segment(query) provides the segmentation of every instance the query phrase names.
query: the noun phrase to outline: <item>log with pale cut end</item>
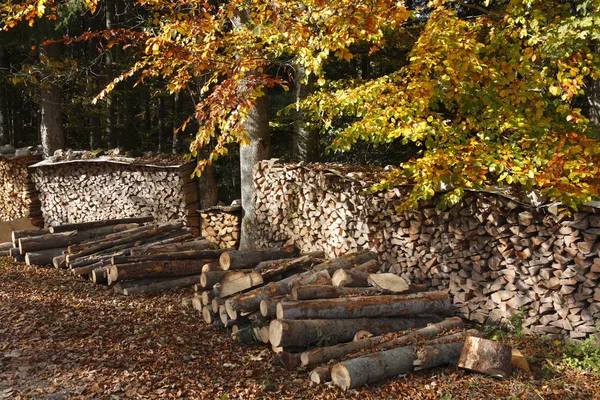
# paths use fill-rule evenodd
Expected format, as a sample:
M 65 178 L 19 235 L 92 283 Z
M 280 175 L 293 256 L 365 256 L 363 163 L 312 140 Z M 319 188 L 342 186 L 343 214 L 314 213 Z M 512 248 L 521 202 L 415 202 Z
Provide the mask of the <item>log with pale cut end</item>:
M 334 272 L 332 276 L 332 285 L 336 287 L 365 287 L 369 286 L 368 282 L 369 274 L 365 272 L 360 272 L 349 270 L 340 269 Z
M 277 319 L 301 319 L 308 318 L 331 319 L 378 317 L 387 317 L 417 315 L 432 313 L 448 313 L 454 310 L 449 295 L 445 292 L 437 291 L 435 292 L 426 292 L 404 295 L 397 295 L 375 296 L 343 298 L 308 300 L 280 302 L 277 307 Z
M 260 312 L 263 317 L 270 318 L 275 318 L 276 314 L 277 304 L 281 301 L 285 300 L 287 296 L 275 296 L 275 297 L 263 299 L 260 304 Z
M 115 225 L 136 224 L 140 224 L 153 221 L 154 218 L 151 216 L 142 216 L 140 217 L 136 217 L 115 219 L 94 221 L 78 223 L 67 224 L 63 224 L 49 228 L 50 233 L 57 233 L 70 231 L 75 230 L 81 231 L 93 229 L 103 227 Z M 133 226 L 129 229 L 131 229 L 135 226 Z
M 324 254 L 321 250 L 320 252 L 307 253 L 296 258 L 288 259 L 290 258 L 275 260 L 265 261 L 258 264 L 254 269 L 255 271 L 260 272 L 265 280 L 281 274 L 296 271 L 302 268 L 310 267 L 320 261 Z
M 213 261 L 213 262 L 205 264 L 202 269 L 202 273 L 203 272 L 220 271 L 221 269 L 220 265 L 218 261 Z
M 193 275 L 191 276 L 170 278 L 166 280 L 156 281 L 130 286 L 123 290 L 123 295 L 130 295 L 142 293 L 154 293 L 168 290 L 184 288 L 190 287 L 198 283 L 200 279 L 200 275 Z
M 14 258 L 22 256 L 20 249 L 17 247 L 13 247 L 15 248 L 9 249 L 8 254 L 9 256 Z
M 27 237 L 31 237 L 45 235 L 51 233 L 49 229 L 34 229 L 32 230 L 24 230 L 12 231 L 12 235 L 11 233 L 12 238 L 13 246 L 18 246 L 18 240 L 21 238 Z
M 208 260 L 184 260 L 153 262 L 145 262 L 128 264 L 114 265 L 111 266 L 108 276 L 110 284 L 125 280 L 132 280 L 148 278 L 179 277 L 194 275 L 199 275 L 203 266 Z
M 370 260 L 366 262 L 351 268 L 352 271 L 358 272 L 375 273 L 379 270 L 381 265 L 378 260 Z
M 85 278 L 91 276 L 93 270 L 94 270 L 101 267 L 108 266 L 110 265 L 110 259 L 106 258 L 108 259 L 101 260 L 95 263 L 81 267 L 75 268 L 74 267 L 71 271 L 73 275 Z
M 202 314 L 203 318 L 206 323 L 211 324 L 215 323 L 216 320 L 220 320 L 217 313 L 213 312 L 212 307 L 202 307 Z
M 221 249 L 217 250 L 193 250 L 149 255 L 131 256 L 113 256 L 112 261 L 112 265 L 131 263 L 153 261 L 187 260 L 204 259 L 216 259 L 227 250 L 225 249 Z
M 199 297 L 193 297 L 192 300 L 192 304 L 193 308 L 199 312 L 201 314 L 202 314 L 203 306 Z
M 25 262 L 29 265 L 36 265 L 40 266 L 47 265 L 51 265 L 53 261 L 53 258 L 63 254 L 64 251 L 66 251 L 66 247 L 61 248 L 57 248 L 40 250 L 41 251 L 27 252 L 25 255 Z
M 364 294 L 374 294 L 378 292 L 377 288 L 369 287 L 356 288 L 348 287 L 337 287 L 330 285 L 306 285 L 302 286 L 293 287 L 290 297 L 294 300 L 308 300 L 317 299 L 334 298 L 351 295 Z
M 446 364 L 456 365 L 459 359 L 464 344 L 463 340 L 458 342 L 434 345 L 422 346 L 417 346 L 415 359 L 413 363 L 415 370 L 422 370 L 432 368 L 441 365 L 448 365 Z
M 263 285 L 264 282 L 261 274 L 255 271 L 245 272 L 232 271 L 224 277 L 220 284 L 220 290 L 219 297 L 227 297 L 232 295 L 257 286 Z
M 330 382 L 331 380 L 331 366 L 321 366 L 314 369 L 310 372 L 309 377 L 311 381 L 312 382 L 316 384 L 322 384 L 326 382 Z
M 358 330 L 367 329 L 375 335 L 380 335 L 386 333 L 406 330 L 406 329 L 423 327 L 432 322 L 438 322 L 440 318 L 435 316 L 407 318 L 402 317 L 390 318 L 381 318 L 335 319 L 289 320 L 276 319 L 272 321 L 269 328 L 269 338 L 272 345 L 280 347 L 303 347 L 323 341 L 331 344 L 351 341 Z
M 141 226 L 127 230 L 106 235 L 105 237 L 90 241 L 83 243 L 72 245 L 68 247 L 68 253 L 71 255 L 107 242 L 125 238 L 137 235 L 141 233 L 148 232 L 154 229 L 156 226 L 148 225 L 144 225 L 146 226 Z
M 296 370 L 301 364 L 300 357 L 300 353 L 291 352 L 287 351 L 282 351 L 277 353 L 276 357 L 283 365 L 287 370 Z
M 269 327 L 267 326 L 262 326 L 260 329 L 260 334 L 261 340 L 264 344 L 268 344 L 269 342 Z
M 214 297 L 211 301 L 211 310 L 215 313 L 219 313 L 219 309 L 221 305 L 225 305 L 225 300 L 217 297 Z M 236 318 L 230 318 L 233 320 L 237 319 L 237 315 Z
M 367 330 L 360 330 L 358 331 L 357 331 L 353 338 L 353 341 L 359 341 L 370 338 L 374 336 L 372 333 Z
M 208 306 L 211 302 L 214 297 L 214 295 L 211 291 L 207 290 L 205 291 L 203 291 L 201 295 L 202 303 L 204 306 Z
M 0 243 L 0 251 L 4 252 L 8 252 L 10 249 L 14 248 L 13 242 L 7 242 L 3 243 Z
M 201 286 L 205 288 L 211 288 L 215 285 L 221 282 L 227 275 L 232 273 L 234 271 L 210 271 L 206 272 L 201 272 L 201 276 L 200 281 Z M 248 272 L 252 270 L 243 270 L 235 272 L 241 273 Z
M 298 253 L 298 249 L 294 246 L 286 246 L 286 247 L 252 251 L 228 251 L 222 254 L 219 259 L 222 270 L 239 269 L 254 267 L 259 263 L 263 261 L 278 259 L 289 258 L 296 256 Z
M 103 267 L 97 268 L 91 271 L 91 280 L 96 284 L 104 284 L 108 283 L 108 278 L 109 266 L 105 266 Z
M 381 274 L 370 274 L 368 278 L 368 283 L 372 286 L 384 292 L 396 293 L 400 293 L 405 292 L 409 290 L 409 285 L 406 280 L 399 276 L 395 274 L 391 273 L 383 273 Z
M 302 353 L 302 365 L 309 366 L 324 363 L 330 360 L 338 359 L 346 355 L 358 352 L 364 349 L 376 347 L 384 349 L 403 346 L 418 338 L 429 338 L 434 337 L 443 332 L 458 328 L 462 328 L 463 324 L 462 320 L 456 316 L 407 333 L 393 339 L 389 336 L 377 336 L 359 341 L 344 343 L 326 347 L 322 347 L 309 350 Z
M 512 347 L 493 341 L 476 337 L 468 337 L 465 341 L 458 364 L 459 367 L 502 379 L 506 379 L 510 377 L 512 373 Z
M 174 243 L 161 244 L 159 245 L 155 244 L 141 247 L 131 251 L 131 256 L 150 255 L 186 251 L 190 251 L 197 250 L 195 251 L 214 249 L 214 246 L 206 239 L 202 238 L 188 241 L 182 241 Z
M 66 256 L 65 254 L 61 254 L 61 255 L 54 257 L 52 261 L 53 266 L 58 269 L 63 269 L 67 268 L 66 261 Z

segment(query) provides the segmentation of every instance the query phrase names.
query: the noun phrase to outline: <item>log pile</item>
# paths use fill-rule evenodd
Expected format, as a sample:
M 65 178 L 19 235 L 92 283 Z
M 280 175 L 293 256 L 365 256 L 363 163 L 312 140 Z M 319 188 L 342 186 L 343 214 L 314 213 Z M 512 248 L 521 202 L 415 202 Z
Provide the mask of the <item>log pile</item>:
M 199 235 L 199 223 L 198 218 L 199 198 L 197 180 L 189 178 L 195 167 L 193 162 L 175 165 L 157 165 L 137 162 L 133 159 L 96 158 L 80 160 L 79 159 L 54 162 L 47 160 L 35 164 L 30 167 L 33 179 L 40 193 L 41 208 L 46 226 L 54 226 L 84 220 L 105 220 L 130 217 L 140 215 L 152 215 L 156 222 L 181 221 L 194 230 L 195 234 Z
M 41 160 L 41 156 L 28 148 L 15 149 L 10 146 L 3 146 L 0 150 L 0 221 L 9 221 L 25 217 L 29 219 L 34 225 L 39 226 L 43 225 L 42 212 L 38 193 L 29 173 L 28 166 L 36 163 Z
M 365 189 L 378 180 L 381 171 L 330 164 L 301 165 L 281 164 L 276 159 L 260 162 L 255 171 L 254 181 L 257 188 L 257 213 L 259 245 L 264 247 L 295 243 L 303 253 L 323 249 L 328 257 L 336 257 L 349 251 L 366 250 L 376 251 L 383 262 L 382 269 L 441 290 L 449 290 L 454 303 L 466 318 L 480 322 L 505 322 L 520 309 L 524 310 L 524 332 L 559 335 L 581 338 L 595 332 L 600 318 L 600 248 L 600 211 L 590 206 L 572 214 L 556 203 L 533 207 L 504 193 L 470 192 L 462 202 L 447 210 L 437 209 L 434 204 L 427 204 L 416 210 L 396 211 L 404 196 L 402 190 L 396 189 L 376 194 L 365 194 Z
M 206 209 L 200 211 L 201 225 L 201 236 L 212 242 L 220 248 L 237 248 L 239 244 L 241 213 L 242 209 L 240 205 L 232 205 L 230 206 L 216 206 Z
M 428 368 L 449 363 L 457 364 L 464 338 L 477 334 L 471 331 L 464 332 L 461 318 L 445 318 L 456 312 L 447 293 L 438 291 L 428 291 L 422 285 L 398 284 L 398 275 L 379 273 L 376 253 L 365 251 L 351 253 L 325 261 L 322 252 L 297 254 L 295 249 L 286 247 L 259 251 L 226 251 L 219 258 L 219 262 L 202 273 L 201 283 L 195 286 L 195 295 L 188 302 L 207 323 L 223 328 L 230 328 L 233 337 L 268 344 L 288 368 L 310 367 L 312 381 L 319 383 L 331 381 L 345 389 L 373 382 L 420 368 Z M 341 281 L 333 285 L 331 276 L 340 271 L 368 275 L 363 284 L 372 286 L 347 286 Z M 362 366 L 366 356 L 375 363 L 380 363 L 382 358 L 395 363 L 401 363 L 402 367 L 384 367 L 385 372 L 374 375 Z M 398 351 L 407 353 L 399 356 Z M 364 379 L 366 373 L 370 378 Z

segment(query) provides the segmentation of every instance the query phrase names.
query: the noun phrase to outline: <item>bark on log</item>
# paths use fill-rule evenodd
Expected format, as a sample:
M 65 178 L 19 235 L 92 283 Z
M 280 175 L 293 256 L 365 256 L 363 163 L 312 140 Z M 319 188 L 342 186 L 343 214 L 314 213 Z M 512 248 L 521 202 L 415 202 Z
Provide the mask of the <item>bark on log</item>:
M 133 280 L 147 278 L 180 277 L 191 275 L 197 275 L 201 273 L 202 267 L 208 260 L 184 260 L 182 261 L 147 262 L 117 265 L 112 265 L 109 272 L 109 284 L 125 280 Z
M 378 272 L 381 265 L 377 260 L 371 260 L 351 268 L 352 271 L 359 272 L 374 273 Z
M 329 285 L 307 285 L 303 286 L 297 286 L 292 289 L 291 296 L 293 300 L 307 300 L 318 299 L 335 298 L 349 295 L 362 294 L 373 294 L 378 292 L 377 288 L 369 287 L 358 288 L 344 287 L 337 287 Z
M 449 295 L 445 292 L 426 292 L 404 295 L 395 295 L 313 300 L 280 302 L 277 307 L 277 319 L 302 319 L 309 318 L 332 319 L 378 317 L 388 317 L 425 314 L 430 313 L 446 313 L 451 312 L 453 308 Z
M 12 231 L 12 240 L 14 247 L 18 246 L 18 239 L 26 237 L 32 237 L 44 235 L 51 233 L 49 229 L 35 229 L 31 230 L 26 230 Z
M 108 274 L 110 266 L 102 266 L 104 267 L 97 268 L 93 270 L 92 270 L 90 278 L 95 284 L 104 284 L 108 283 Z
M 272 260 L 260 262 L 254 269 L 255 271 L 260 272 L 264 279 L 265 278 L 276 275 L 297 270 L 301 268 L 310 267 L 321 259 L 325 254 L 321 251 L 318 252 L 308 253 L 292 259 L 287 258 L 285 259 Z
M 72 274 L 86 279 L 90 276 L 91 276 L 93 270 L 106 266 L 110 266 L 110 260 L 108 257 L 107 259 L 101 260 L 95 263 L 81 267 L 75 268 L 71 270 Z
M 247 273 L 232 271 L 224 277 L 224 278 L 220 283 L 220 291 L 219 296 L 223 298 L 243 291 L 253 287 L 263 285 L 264 281 L 260 273 L 253 271 Z
M 276 314 L 277 304 L 281 301 L 285 300 L 286 296 L 275 296 L 277 297 L 267 298 L 263 299 L 260 303 L 260 312 L 263 317 L 272 319 L 276 318 Z
M 405 292 L 409 290 L 409 285 L 406 280 L 399 276 L 395 274 L 389 273 L 383 273 L 381 274 L 370 274 L 368 278 L 368 284 L 378 289 L 383 292 L 394 293 L 400 293 Z
M 320 384 L 331 381 L 331 366 L 322 366 L 316 368 L 311 371 L 309 377 L 311 381 L 312 382 L 316 384 Z
M 195 250 L 198 251 L 203 250 L 214 249 L 214 247 L 208 240 L 204 239 L 198 239 L 179 243 L 174 243 L 159 245 L 153 245 L 145 246 L 142 248 L 132 250 L 131 254 L 132 256 L 151 255 L 157 254 L 177 252 L 184 251 L 191 251 Z
M 154 229 L 155 227 L 151 225 L 146 225 L 131 229 L 107 235 L 105 237 L 91 241 L 88 241 L 84 243 L 69 246 L 68 251 L 69 254 L 75 254 L 79 252 L 113 240 L 116 240 L 133 236 L 144 232 L 148 232 Z
M 358 330 L 367 329 L 375 335 L 415 328 L 423 327 L 430 323 L 439 321 L 440 317 L 434 316 L 427 317 L 403 318 L 365 318 L 332 320 L 324 319 L 302 320 L 285 320 L 277 319 L 272 321 L 269 328 L 269 337 L 272 345 L 280 347 L 304 347 L 322 341 L 327 341 L 331 343 L 350 342 Z
M 65 254 L 61 254 L 61 255 L 54 257 L 52 261 L 53 266 L 58 269 L 63 269 L 67 268 L 66 261 L 66 256 Z
M 105 220 L 85 222 L 81 223 L 63 224 L 49 228 L 50 233 L 58 233 L 70 231 L 74 230 L 81 231 L 87 230 L 114 225 L 135 224 L 140 224 L 148 222 L 152 222 L 154 218 L 151 216 L 145 216 L 141 217 L 124 218 Z M 134 228 L 132 226 L 130 229 Z
M 511 347 L 500 343 L 489 340 L 476 337 L 470 337 L 465 340 L 465 345 L 463 348 L 458 365 L 461 368 L 467 369 L 501 379 L 508 379 L 512 373 L 512 351 Z
M 132 286 L 124 289 L 123 292 L 124 295 L 129 295 L 143 293 L 151 293 L 169 290 L 173 289 L 180 288 L 190 287 L 198 283 L 200 279 L 200 275 L 193 275 L 185 277 L 171 279 L 164 281 L 158 282 L 154 282 Z
M 338 359 L 346 355 L 358 352 L 367 348 L 387 348 L 404 346 L 417 338 L 429 338 L 434 337 L 445 331 L 451 330 L 457 328 L 462 328 L 463 324 L 462 320 L 457 317 L 445 319 L 445 320 L 411 332 L 406 333 L 394 339 L 389 336 L 376 336 L 359 341 L 355 341 L 326 347 L 317 348 L 303 352 L 301 358 L 303 366 L 310 366 L 325 363 L 331 360 Z
M 130 256 L 113 256 L 112 265 L 119 264 L 153 261 L 185 260 L 204 259 L 216 259 L 228 249 L 219 249 L 217 250 L 192 250 L 148 255 Z
M 14 248 L 13 242 L 5 242 L 0 244 L 0 251 L 8 251 L 13 248 Z
M 223 270 L 236 269 L 243 269 L 255 266 L 262 261 L 295 257 L 298 253 L 298 249 L 294 246 L 286 246 L 286 247 L 252 251 L 228 251 L 222 254 L 219 259 L 220 266 Z
M 36 265 L 38 266 L 51 265 L 54 257 L 61 255 L 65 250 L 66 252 L 66 247 L 62 248 L 57 248 L 47 249 L 39 251 L 33 252 L 27 252 L 25 255 L 25 261 L 27 265 Z

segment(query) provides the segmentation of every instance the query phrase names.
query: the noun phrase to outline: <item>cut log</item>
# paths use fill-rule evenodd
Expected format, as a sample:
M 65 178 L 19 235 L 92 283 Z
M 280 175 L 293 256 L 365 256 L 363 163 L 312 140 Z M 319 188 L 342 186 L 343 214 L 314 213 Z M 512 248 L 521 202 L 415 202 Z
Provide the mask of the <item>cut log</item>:
M 334 298 L 351 295 L 360 294 L 373 294 L 378 292 L 377 288 L 369 287 L 358 288 L 346 287 L 336 287 L 329 285 L 306 285 L 302 286 L 297 286 L 292 289 L 291 296 L 293 300 L 304 300 L 319 299 Z
M 13 242 L 6 242 L 4 243 L 0 243 L 0 251 L 5 252 L 9 251 L 10 249 L 14 248 L 14 246 Z
M 294 246 L 288 246 L 286 247 L 252 251 L 228 251 L 222 254 L 219 259 L 222 270 L 237 269 L 243 269 L 257 266 L 255 265 L 263 261 L 295 257 L 298 253 L 298 249 Z
M 316 368 L 311 371 L 309 376 L 311 381 L 312 382 L 316 384 L 320 384 L 331 381 L 331 366 L 322 366 Z
M 368 283 L 372 286 L 378 289 L 383 292 L 394 293 L 400 293 L 405 292 L 409 290 L 409 286 L 406 280 L 395 274 L 391 273 L 383 273 L 381 274 L 370 274 L 368 279 Z
M 131 256 L 113 256 L 112 264 L 120 264 L 153 261 L 185 260 L 206 259 L 216 259 L 228 249 L 219 249 L 217 250 L 194 250 L 166 253 L 162 253 L 149 255 Z
M 208 260 L 180 260 L 176 261 L 148 262 L 134 263 L 130 264 L 112 265 L 108 276 L 110 284 L 125 280 L 133 280 L 147 278 L 178 277 L 201 274 L 202 267 Z
M 50 233 L 58 233 L 70 231 L 75 230 L 81 231 L 93 229 L 103 227 L 115 225 L 134 224 L 140 224 L 148 222 L 152 222 L 154 218 L 151 216 L 141 216 L 143 217 L 138 217 L 115 219 L 95 221 L 85 222 L 81 223 L 63 224 L 49 228 Z M 130 229 L 134 228 L 132 226 Z
M 512 347 L 493 341 L 476 337 L 470 337 L 466 339 L 458 364 L 459 367 L 502 379 L 508 379 L 512 373 Z
M 366 262 L 351 268 L 351 270 L 357 272 L 376 273 L 380 268 L 381 264 L 376 260 L 370 260 Z
M 108 274 L 110 266 L 106 266 L 98 268 L 92 270 L 90 278 L 95 284 L 104 284 L 108 283 Z
M 323 256 L 323 251 L 310 253 L 292 259 L 284 259 L 265 261 L 258 264 L 254 269 L 255 271 L 260 272 L 264 279 L 267 280 L 274 276 L 289 272 L 295 271 L 301 268 L 311 267 L 311 266 L 320 261 Z
M 445 320 L 411 332 L 406 333 L 394 339 L 389 336 L 376 336 L 363 340 L 340 344 L 326 347 L 316 348 L 302 353 L 301 359 L 304 366 L 309 366 L 321 364 L 362 350 L 368 348 L 378 347 L 383 349 L 388 348 L 404 346 L 417 338 L 429 338 L 434 337 L 445 331 L 463 327 L 462 319 L 456 317 L 445 319 Z
M 51 265 L 54 257 L 61 255 L 65 250 L 66 252 L 66 247 L 62 248 L 47 249 L 34 252 L 27 252 L 25 255 L 25 261 L 27 265 L 36 265 L 38 266 Z
M 67 268 L 66 261 L 66 256 L 65 254 L 61 254 L 61 255 L 54 257 L 52 261 L 53 266 L 58 269 L 63 269 Z
M 116 240 L 130 237 L 135 235 L 153 230 L 155 227 L 151 225 L 144 225 L 146 226 L 141 226 L 131 229 L 111 234 L 106 235 L 105 237 L 79 244 L 72 245 L 68 247 L 68 254 L 75 254 L 79 252 L 113 240 Z
M 129 295 L 143 293 L 154 293 L 174 289 L 190 287 L 200 282 L 200 275 L 186 276 L 188 277 L 175 278 L 163 281 L 137 285 L 128 287 L 123 290 L 123 295 Z
M 214 247 L 208 240 L 200 238 L 195 240 L 183 242 L 155 245 L 144 246 L 134 250 L 132 249 L 131 255 L 134 256 L 148 255 L 186 251 L 198 251 L 212 249 L 214 250 Z
M 75 268 L 71 270 L 72 274 L 87 279 L 92 273 L 95 269 L 111 265 L 110 264 L 110 258 L 106 258 L 95 263 L 81 267 Z
M 205 322 L 209 324 L 213 324 L 218 318 L 220 322 L 220 320 L 218 317 L 217 313 L 213 312 L 212 307 L 203 307 L 202 311 L 202 315 Z
M 279 347 L 303 347 L 320 342 L 327 342 L 331 344 L 351 341 L 358 330 L 367 329 L 375 335 L 379 335 L 391 332 L 402 331 L 407 329 L 425 327 L 428 323 L 437 322 L 441 319 L 435 315 L 427 317 L 403 318 L 366 318 L 331 320 L 324 319 L 302 320 L 285 320 L 277 319 L 272 321 L 269 327 L 269 338 L 272 345 Z
M 260 273 L 253 271 L 246 273 L 242 272 L 232 271 L 226 275 L 220 283 L 220 291 L 219 296 L 223 298 L 241 292 L 250 288 L 262 285 L 264 282 Z
M 307 318 L 334 319 L 376 317 L 388 317 L 425 314 L 430 313 L 448 313 L 454 310 L 448 293 L 438 291 L 436 292 L 426 292 L 404 295 L 393 295 L 311 300 L 293 301 L 280 302 L 277 307 L 277 319 L 303 319 Z
M 13 246 L 18 246 L 18 239 L 26 237 L 31 237 L 45 235 L 51 233 L 49 229 L 35 229 L 31 230 L 24 230 L 12 231 L 12 235 L 11 233 L 12 238 Z
M 368 282 L 369 274 L 365 272 L 359 272 L 350 270 L 338 269 L 332 276 L 332 285 L 336 287 L 365 287 L 369 286 Z
M 275 296 L 277 297 L 267 298 L 263 299 L 260 303 L 260 312 L 263 317 L 272 319 L 276 318 L 276 312 L 277 304 L 281 301 L 285 300 L 286 296 Z

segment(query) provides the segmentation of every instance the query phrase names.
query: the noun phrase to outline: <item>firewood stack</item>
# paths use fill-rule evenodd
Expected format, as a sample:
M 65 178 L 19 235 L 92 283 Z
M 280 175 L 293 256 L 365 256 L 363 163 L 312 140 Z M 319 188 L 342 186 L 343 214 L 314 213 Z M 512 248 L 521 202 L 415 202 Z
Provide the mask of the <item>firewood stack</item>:
M 600 234 L 600 212 L 592 206 L 570 214 L 557 204 L 534 207 L 501 193 L 475 192 L 468 194 L 462 202 L 447 210 L 441 210 L 429 203 L 417 210 L 395 211 L 405 195 L 400 188 L 375 194 L 364 194 L 365 189 L 378 180 L 382 171 L 366 169 L 353 170 L 348 166 L 330 164 L 286 165 L 274 160 L 262 161 L 255 170 L 257 225 L 260 246 L 265 247 L 295 243 L 303 253 L 323 249 L 328 257 L 335 257 L 350 251 L 366 249 L 378 252 L 384 263 L 382 270 L 396 273 L 418 283 L 423 283 L 440 290 L 449 290 L 454 303 L 468 319 L 480 322 L 504 322 L 521 308 L 524 312 L 524 332 L 564 335 L 579 339 L 597 331 L 596 327 L 600 321 L 600 254 L 598 246 Z
M 206 209 L 200 211 L 201 221 L 201 236 L 213 243 L 220 248 L 237 248 L 239 244 L 241 205 L 232 205 L 230 206 L 216 206 Z
M 169 221 L 181 221 L 194 230 L 195 234 L 199 235 L 199 226 L 197 210 L 199 206 L 197 181 L 190 178 L 195 166 L 193 162 L 175 165 L 159 164 L 151 164 L 129 158 L 114 158 L 103 157 L 88 159 L 69 159 L 53 162 L 51 158 L 30 166 L 32 176 L 40 193 L 41 206 L 46 226 L 54 226 L 84 220 L 106 220 L 130 217 L 138 215 L 152 215 L 157 223 L 165 223 Z
M 27 217 L 34 225 L 39 226 L 43 224 L 41 209 L 38 193 L 28 171 L 28 166 L 38 162 L 43 158 L 34 149 L 26 148 L 14 149 L 11 145 L 0 147 L 0 221 L 10 221 L 16 219 Z
M 231 328 L 232 336 L 269 344 L 287 366 L 293 368 L 301 366 L 312 367 L 369 350 L 381 351 L 402 348 L 404 352 L 412 354 L 395 375 L 417 369 L 457 362 L 463 340 L 474 332 L 454 332 L 463 325 L 460 318 L 443 319 L 456 311 L 448 294 L 440 291 L 427 291 L 427 286 L 410 283 L 395 274 L 379 272 L 380 266 L 375 253 L 365 251 L 350 253 L 324 262 L 322 252 L 299 254 L 296 247 L 287 247 L 256 251 L 226 251 L 219 257 L 219 262 L 208 266 L 202 274 L 200 283 L 195 286 L 195 295 L 188 303 L 194 307 L 206 322 L 224 328 Z M 353 375 L 348 385 L 334 382 L 345 388 L 355 387 L 389 377 L 385 374 L 364 381 Z M 317 372 L 318 382 L 330 381 L 335 374 L 330 364 L 327 371 Z M 442 354 L 437 361 L 431 360 L 429 351 Z M 437 338 L 438 334 L 451 331 L 453 335 L 449 338 Z M 424 350 L 427 354 L 427 361 L 420 355 Z M 424 328 L 431 323 L 438 324 Z M 422 343 L 424 347 L 414 345 Z

